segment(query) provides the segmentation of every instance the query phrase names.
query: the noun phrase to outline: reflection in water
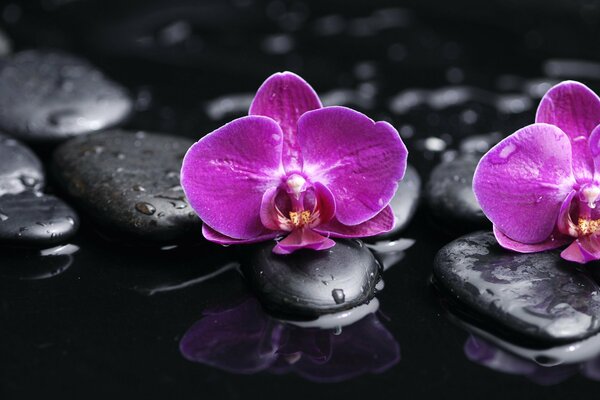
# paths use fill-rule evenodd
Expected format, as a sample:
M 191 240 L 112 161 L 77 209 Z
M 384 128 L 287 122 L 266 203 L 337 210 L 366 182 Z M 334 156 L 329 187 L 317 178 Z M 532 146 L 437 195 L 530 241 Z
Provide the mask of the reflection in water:
M 545 366 L 533 360 L 520 357 L 515 354 L 508 352 L 481 338 L 476 336 L 470 335 L 465 344 L 464 349 L 465 354 L 468 359 L 474 362 L 496 371 L 508 374 L 521 375 L 540 385 L 554 385 L 564 381 L 574 375 L 579 373 L 591 380 L 600 381 L 600 356 L 596 353 L 588 354 L 588 359 L 579 363 L 569 364 L 561 364 L 553 366 Z
M 65 272 L 71 265 L 73 261 L 73 254 L 79 250 L 79 247 L 71 244 L 66 244 L 43 250 L 34 250 L 2 248 L 2 261 L 0 264 L 0 276 L 4 278 L 22 280 L 37 280 L 50 278 Z
M 382 325 L 374 311 L 368 307 L 362 310 L 369 313 L 356 323 L 337 330 L 313 328 L 304 328 L 286 323 L 268 316 L 254 298 L 248 297 L 236 306 L 225 308 L 215 308 L 205 311 L 202 318 L 187 331 L 180 343 L 181 354 L 188 360 L 237 374 L 252 374 L 264 371 L 276 374 L 294 373 L 308 380 L 316 382 L 340 382 L 368 373 L 382 373 L 398 363 L 400 359 L 399 345 L 389 331 Z M 344 324 L 343 318 L 338 321 L 340 325 Z

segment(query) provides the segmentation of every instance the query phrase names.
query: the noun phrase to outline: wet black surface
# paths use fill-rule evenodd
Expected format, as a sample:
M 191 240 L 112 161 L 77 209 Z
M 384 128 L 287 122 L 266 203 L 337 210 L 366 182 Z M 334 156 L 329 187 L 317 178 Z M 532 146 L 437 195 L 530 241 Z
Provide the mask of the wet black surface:
M 54 0 L 1 4 L 0 29 L 5 30 L 16 52 L 31 48 L 57 48 L 87 59 L 134 95 L 134 112 L 123 128 L 133 131 L 165 132 L 195 140 L 233 118 L 245 114 L 253 93 L 268 75 L 289 68 L 309 81 L 327 104 L 344 104 L 393 123 L 409 147 L 409 159 L 426 182 L 433 167 L 466 137 L 494 132 L 505 135 L 532 121 L 538 98 L 557 80 L 578 79 L 599 91 L 598 7 L 592 2 L 496 2 L 481 10 L 479 2 L 407 2 L 402 9 L 395 3 L 208 1 L 150 1 L 116 2 Z M 181 338 L 210 310 L 232 308 L 248 295 L 244 282 L 235 268 L 239 252 L 210 244 L 166 249 L 119 245 L 96 234 L 94 218 L 82 217 L 82 229 L 64 255 L 2 251 L 0 258 L 0 394 L 5 398 L 101 396 L 194 397 L 236 399 L 251 397 L 301 399 L 324 396 L 329 399 L 378 398 L 583 398 L 597 395 L 598 383 L 577 372 L 546 387 L 519 374 L 506 374 L 469 360 L 462 349 L 470 334 L 447 319 L 429 282 L 436 252 L 459 234 L 440 231 L 422 206 L 400 236 L 416 240 L 395 265 L 384 273 L 385 289 L 378 294 L 381 313 L 378 320 L 400 346 L 401 360 L 387 369 L 328 384 L 317 383 L 293 371 L 236 374 L 185 359 L 180 350 Z M 48 169 L 48 148 L 38 148 Z M 351 358 L 341 365 L 352 366 Z

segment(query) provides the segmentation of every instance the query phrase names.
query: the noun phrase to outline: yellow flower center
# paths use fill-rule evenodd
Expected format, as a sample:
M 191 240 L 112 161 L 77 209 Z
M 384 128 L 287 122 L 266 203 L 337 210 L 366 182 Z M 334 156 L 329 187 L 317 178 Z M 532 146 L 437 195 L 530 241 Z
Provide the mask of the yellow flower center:
M 592 234 L 600 230 L 600 219 L 593 220 L 581 218 L 579 218 L 578 221 L 578 225 L 577 225 L 579 233 L 582 235 L 587 235 Z
M 311 212 L 307 210 L 303 210 L 305 211 L 297 212 L 293 211 L 289 212 L 290 220 L 295 227 L 299 227 L 309 223 L 310 222 Z

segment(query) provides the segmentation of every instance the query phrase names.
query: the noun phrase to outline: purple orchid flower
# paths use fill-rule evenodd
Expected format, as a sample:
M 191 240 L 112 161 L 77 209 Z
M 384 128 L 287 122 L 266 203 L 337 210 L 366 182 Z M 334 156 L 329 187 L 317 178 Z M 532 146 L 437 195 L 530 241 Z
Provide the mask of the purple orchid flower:
M 578 82 L 568 81 L 554 86 L 543 97 L 537 111 L 535 123 L 519 130 L 506 138 L 493 148 L 481 159 L 474 175 L 473 190 L 482 210 L 494 225 L 495 236 L 502 247 L 524 253 L 541 251 L 560 247 L 571 243 L 560 255 L 566 260 L 582 263 L 600 259 L 600 191 L 600 98 L 586 86 Z
M 374 235 L 392 230 L 395 218 L 388 204 L 394 194 L 406 168 L 407 151 L 396 130 L 388 122 L 375 122 L 359 112 L 343 107 L 323 107 L 315 91 L 300 77 L 290 72 L 273 74 L 259 89 L 250 107 L 249 115 L 235 120 L 205 136 L 190 148 L 183 161 L 181 182 L 188 200 L 203 222 L 203 234 L 207 239 L 220 244 L 252 243 L 285 236 L 272 250 L 279 254 L 288 254 L 302 248 L 321 250 L 331 248 L 335 243 L 330 237 L 361 237 Z

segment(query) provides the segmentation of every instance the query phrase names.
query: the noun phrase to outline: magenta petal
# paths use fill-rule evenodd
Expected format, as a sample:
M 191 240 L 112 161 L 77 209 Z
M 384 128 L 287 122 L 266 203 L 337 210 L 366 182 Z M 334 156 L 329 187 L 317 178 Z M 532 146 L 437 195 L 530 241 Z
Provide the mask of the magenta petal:
M 565 235 L 569 235 L 575 237 L 579 236 L 578 235 L 577 227 L 572 220 L 570 213 L 571 208 L 572 204 L 571 203 L 578 191 L 572 190 L 563 202 L 561 206 L 559 214 L 557 220 L 557 228 L 559 232 Z
M 526 244 L 540 243 L 547 239 L 554 230 L 561 205 L 575 184 L 571 166 L 570 142 L 566 134 L 556 127 L 548 124 L 534 124 L 519 130 L 502 141 L 488 152 L 480 161 L 474 175 L 473 188 L 476 197 L 484 213 L 500 231 L 514 241 Z
M 282 161 L 286 172 L 302 171 L 302 155 L 299 148 L 296 134 L 298 121 L 301 115 L 308 111 L 321 108 L 321 103 L 316 93 L 309 84 L 296 74 L 289 72 L 273 74 L 261 85 L 250 107 L 249 114 L 266 116 L 272 118 L 280 125 L 284 135 L 284 140 L 282 156 Z
M 594 180 L 599 181 L 600 179 L 600 124 L 593 129 L 589 139 L 589 147 L 593 160 L 596 179 Z
M 277 232 L 264 230 L 261 234 L 249 239 L 237 239 L 226 236 L 216 231 L 207 225 L 203 223 L 202 230 L 203 236 L 208 240 L 222 245 L 245 244 L 257 243 L 260 242 L 273 239 L 278 236 L 282 234 L 282 232 Z
M 493 232 L 498 242 L 503 248 L 521 253 L 531 253 L 544 251 L 554 249 L 565 245 L 571 242 L 574 238 L 558 234 L 553 234 L 544 241 L 533 244 L 527 244 L 518 242 L 511 239 L 505 235 L 495 226 L 493 228 Z
M 561 252 L 561 257 L 566 260 L 583 264 L 592 261 L 600 260 L 600 237 L 593 235 L 588 236 L 583 236 L 574 241 L 571 245 Z
M 586 86 L 578 82 L 567 81 L 559 84 L 550 89 L 543 97 L 538 108 L 535 122 L 552 124 L 562 129 L 569 137 L 572 143 L 573 165 L 574 174 L 579 181 L 592 179 L 593 163 L 587 141 L 592 131 L 600 122 L 600 100 L 596 94 Z
M 324 250 L 332 247 L 336 244 L 333 240 L 323 236 L 309 228 L 294 229 L 287 237 L 282 240 L 274 247 L 273 252 L 277 254 L 289 254 L 297 250 L 302 249 Z
M 390 231 L 394 227 L 395 218 L 390 206 L 387 206 L 378 214 L 374 217 L 360 224 L 351 226 L 342 224 L 335 219 L 328 223 L 315 228 L 315 231 L 331 237 L 345 238 L 364 237 L 372 236 Z
M 280 225 L 277 211 L 275 205 L 275 198 L 278 192 L 278 187 L 274 187 L 267 190 L 264 194 L 261 202 L 260 213 L 260 219 L 263 226 L 271 230 L 280 230 Z
M 317 207 L 319 212 L 318 225 L 319 226 L 327 223 L 333 219 L 336 211 L 336 205 L 334 196 L 328 188 L 319 182 L 315 182 L 314 186 L 317 199 Z
M 237 239 L 251 239 L 261 234 L 264 229 L 259 216 L 262 198 L 265 191 L 279 184 L 282 174 L 281 161 L 282 132 L 276 122 L 269 118 L 260 116 L 250 116 L 237 119 L 216 130 L 204 137 L 190 148 L 184 158 L 181 174 L 181 184 L 191 205 L 202 220 L 215 230 L 227 236 Z
M 304 171 L 311 180 L 323 183 L 333 193 L 336 203 L 336 219 L 346 225 L 357 225 L 374 217 L 387 205 L 395 193 L 398 181 L 403 177 L 406 168 L 407 150 L 395 129 L 388 122 L 375 122 L 359 112 L 343 107 L 328 107 L 308 112 L 300 118 L 298 126 L 298 138 L 304 159 Z

